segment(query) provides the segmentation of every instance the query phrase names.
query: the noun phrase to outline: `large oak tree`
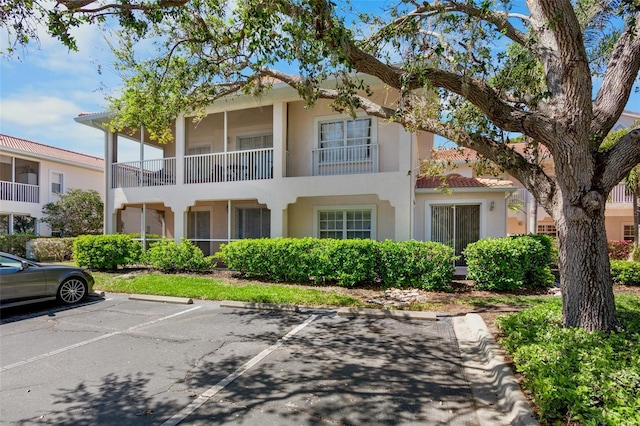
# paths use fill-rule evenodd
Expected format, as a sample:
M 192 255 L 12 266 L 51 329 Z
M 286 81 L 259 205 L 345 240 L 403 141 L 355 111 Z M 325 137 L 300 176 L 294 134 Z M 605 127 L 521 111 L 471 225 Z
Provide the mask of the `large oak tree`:
M 397 122 L 411 130 L 433 132 L 475 151 L 521 181 L 555 221 L 559 242 L 559 261 L 565 325 L 594 330 L 613 330 L 617 324 L 607 248 L 604 211 L 608 192 L 640 162 L 640 128 L 635 127 L 611 146 L 601 144 L 621 114 L 637 81 L 640 67 L 640 2 L 636 0 L 530 0 L 520 3 L 506 0 L 404 1 L 378 15 L 362 13 L 326 0 L 247 0 L 240 2 L 210 0 L 139 2 L 123 0 L 113 4 L 90 0 L 61 0 L 48 16 L 49 31 L 71 46 L 73 42 L 66 29 L 81 22 L 117 17 L 124 32 L 120 34 L 119 63 L 126 80 L 122 96 L 113 100 L 116 127 L 145 125 L 160 141 L 170 138 L 169 125 L 180 111 L 197 111 L 219 98 L 236 92 L 260 94 L 274 78 L 293 86 L 310 105 L 320 98 L 332 99 L 334 109 L 349 113 L 359 108 L 374 116 Z M 375 104 L 368 95 L 372 89 L 363 82 L 362 75 L 374 76 L 401 95 L 393 101 Z M 142 38 L 154 38 L 159 49 L 157 57 L 136 58 L 136 42 Z M 517 154 L 508 144 L 509 135 L 522 135 L 531 147 L 531 154 Z M 553 174 L 539 166 L 535 153 L 542 144 L 552 155 Z M 17 8 L 9 18 L 22 20 L 23 26 L 14 27 L 15 35 L 28 26 L 29 11 Z M 5 3 L 26 4 L 23 0 L 1 0 Z

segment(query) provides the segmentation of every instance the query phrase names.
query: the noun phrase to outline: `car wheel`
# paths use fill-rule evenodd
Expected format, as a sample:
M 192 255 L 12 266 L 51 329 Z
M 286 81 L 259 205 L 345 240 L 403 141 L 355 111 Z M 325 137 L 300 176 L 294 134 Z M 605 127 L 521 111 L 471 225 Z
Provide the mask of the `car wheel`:
M 59 301 L 66 304 L 70 304 L 77 303 L 85 297 L 87 293 L 87 288 L 86 284 L 83 279 L 77 278 L 69 278 L 62 283 L 58 288 L 57 297 Z

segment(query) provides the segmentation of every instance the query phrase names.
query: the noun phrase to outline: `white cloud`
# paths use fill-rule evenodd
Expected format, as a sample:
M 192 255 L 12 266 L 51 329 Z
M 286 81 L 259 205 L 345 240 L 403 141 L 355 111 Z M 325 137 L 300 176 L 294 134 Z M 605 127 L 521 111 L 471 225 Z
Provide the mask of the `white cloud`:
M 6 99 L 4 98 L 0 99 L 0 107 L 2 110 L 2 121 L 22 125 L 47 125 L 61 122 L 77 115 L 82 110 L 77 104 L 60 98 L 43 95 L 38 95 L 32 94 L 25 96 L 16 96 Z

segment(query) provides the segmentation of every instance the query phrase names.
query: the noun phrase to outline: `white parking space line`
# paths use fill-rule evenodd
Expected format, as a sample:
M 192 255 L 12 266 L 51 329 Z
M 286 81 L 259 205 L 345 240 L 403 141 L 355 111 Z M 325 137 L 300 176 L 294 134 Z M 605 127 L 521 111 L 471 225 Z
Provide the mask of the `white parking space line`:
M 160 426 L 175 426 L 184 420 L 212 397 L 222 390 L 228 385 L 281 346 L 319 316 L 314 314 L 307 318 L 304 322 L 300 324 L 280 339 L 273 345 L 267 348 L 239 368 L 203 393 L 192 402 Z
M 105 339 L 117 335 L 130 332 L 140 328 L 155 324 L 156 323 L 182 315 L 201 308 L 201 306 L 197 306 L 187 310 L 175 313 L 171 315 L 153 320 L 134 326 L 128 328 L 124 330 L 116 331 L 87 340 L 65 347 L 25 360 L 14 363 L 0 368 L 0 372 L 2 372 L 46 358 L 55 355 Z

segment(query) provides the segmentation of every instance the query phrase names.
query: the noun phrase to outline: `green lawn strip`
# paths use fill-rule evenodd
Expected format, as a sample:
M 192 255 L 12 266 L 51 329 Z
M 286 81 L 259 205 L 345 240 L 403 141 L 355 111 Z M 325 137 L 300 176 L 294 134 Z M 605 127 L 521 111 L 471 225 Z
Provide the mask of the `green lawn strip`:
M 135 294 L 143 294 L 184 297 L 207 300 L 229 300 L 265 303 L 294 304 L 312 306 L 361 306 L 359 299 L 348 296 L 326 291 L 310 289 L 303 289 L 291 286 L 275 285 L 228 285 L 221 280 L 195 276 L 167 275 L 151 273 L 126 277 L 114 277 L 107 274 L 94 275 L 96 279 L 96 289 L 112 292 Z
M 512 356 L 517 370 L 523 374 L 525 389 L 536 405 L 542 424 L 627 425 L 640 425 L 640 322 L 640 297 L 631 295 L 620 295 L 615 298 L 621 329 L 612 333 L 588 333 L 580 329 L 563 328 L 561 324 L 561 299 L 552 297 L 545 302 L 521 312 L 499 317 L 496 322 L 506 336 L 500 343 Z
M 541 297 L 540 296 L 504 295 L 495 296 L 482 298 L 476 297 L 461 298 L 459 302 L 475 307 L 487 307 L 500 304 L 511 305 L 515 307 L 524 308 L 533 307 L 538 305 L 547 303 L 552 296 Z

